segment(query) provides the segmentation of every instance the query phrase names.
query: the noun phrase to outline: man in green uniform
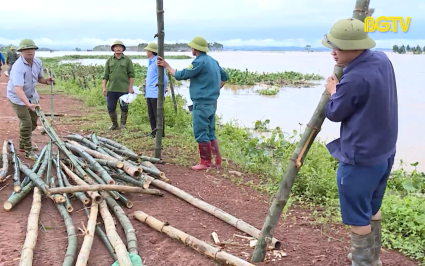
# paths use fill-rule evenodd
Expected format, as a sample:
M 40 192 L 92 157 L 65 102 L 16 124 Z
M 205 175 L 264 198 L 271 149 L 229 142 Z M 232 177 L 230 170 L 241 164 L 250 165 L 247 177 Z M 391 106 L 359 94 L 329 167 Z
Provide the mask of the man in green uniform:
M 36 84 L 39 83 L 50 85 L 53 80 L 51 77 L 47 78 L 47 79 L 43 77 L 43 69 L 42 62 L 35 56 L 35 52 L 38 48 L 32 40 L 28 39 L 25 39 L 20 42 L 18 50 L 22 54 L 16 61 L 7 86 L 7 97 L 9 100 L 15 113 L 19 119 L 20 123 L 20 134 L 19 151 L 25 151 L 25 157 L 32 160 L 37 160 L 37 155 L 33 152 L 35 148 L 31 145 L 31 138 L 32 132 L 36 129 L 38 117 L 35 110 L 38 106 L 39 96 L 36 90 Z
M 18 55 L 14 46 L 11 46 L 9 52 L 8 50 L 6 62 L 8 64 L 9 68 L 7 76 L 11 74 L 13 64 L 15 63 L 19 56 Z
M 109 128 L 111 130 L 119 129 L 117 118 L 116 107 L 120 97 L 123 95 L 130 93 L 134 93 L 133 89 L 134 75 L 133 64 L 130 58 L 122 53 L 127 49 L 122 42 L 117 40 L 112 46 L 110 50 L 114 51 L 114 55 L 108 59 L 105 65 L 105 70 L 102 84 L 103 90 L 103 95 L 107 97 L 107 108 L 112 124 Z M 120 102 L 121 116 L 121 129 L 125 129 L 128 111 L 128 105 Z
M 192 53 L 196 58 L 189 67 L 180 71 L 175 70 L 162 58 L 158 56 L 157 65 L 164 67 L 178 80 L 183 80 L 190 79 L 190 96 L 193 103 L 193 111 L 192 109 L 194 135 L 198 145 L 200 156 L 200 164 L 192 167 L 193 170 L 205 170 L 211 167 L 211 158 L 213 152 L 215 157 L 215 167 L 221 168 L 221 158 L 215 132 L 215 115 L 217 107 L 217 100 L 220 94 L 220 90 L 229 78 L 226 72 L 219 66 L 218 62 L 206 54 L 209 50 L 207 41 L 201 37 L 196 37 L 188 44 L 192 49 Z

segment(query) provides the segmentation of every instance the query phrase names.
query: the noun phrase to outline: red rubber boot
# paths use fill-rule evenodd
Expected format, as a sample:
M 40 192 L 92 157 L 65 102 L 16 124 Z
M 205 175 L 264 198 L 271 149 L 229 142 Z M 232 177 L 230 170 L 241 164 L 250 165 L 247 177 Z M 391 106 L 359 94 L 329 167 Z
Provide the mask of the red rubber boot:
M 221 169 L 221 157 L 220 153 L 217 139 L 215 140 L 210 141 L 211 145 L 212 154 L 214 155 L 215 159 L 215 165 L 212 165 L 215 167 L 219 169 Z
M 205 143 L 198 143 L 198 145 L 200 156 L 200 164 L 197 165 L 192 167 L 192 170 L 206 170 L 210 168 L 211 166 L 211 156 L 212 158 L 211 149 L 211 142 L 207 142 Z

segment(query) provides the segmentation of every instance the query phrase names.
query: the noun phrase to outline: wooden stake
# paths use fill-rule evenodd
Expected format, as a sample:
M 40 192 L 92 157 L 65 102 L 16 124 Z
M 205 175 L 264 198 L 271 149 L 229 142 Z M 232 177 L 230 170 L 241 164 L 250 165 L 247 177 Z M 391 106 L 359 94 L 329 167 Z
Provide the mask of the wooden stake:
M 98 204 L 93 201 L 90 210 L 90 214 L 87 226 L 87 228 L 86 229 L 83 223 L 83 230 L 85 235 L 84 238 L 83 243 L 81 247 L 80 252 L 78 256 L 77 261 L 75 266 L 86 266 L 89 258 L 89 254 L 90 254 L 93 242 L 96 224 L 98 212 Z
M 2 161 L 3 165 L 1 169 L 0 170 L 0 182 L 2 182 L 5 178 L 8 172 L 9 163 L 8 156 L 8 142 L 6 139 L 3 144 L 2 153 Z
M 33 201 L 32 205 L 28 219 L 27 231 L 25 241 L 22 249 L 20 261 L 20 266 L 33 266 L 33 259 L 34 249 L 36 245 L 38 234 L 39 222 L 39 218 L 41 207 L 41 193 L 38 187 L 34 187 Z
M 223 251 L 220 249 L 212 246 L 190 235 L 171 226 L 167 223 L 160 221 L 155 218 L 144 213 L 140 211 L 134 212 L 134 217 L 138 220 L 148 225 L 154 229 L 169 236 L 174 239 L 178 240 L 192 248 L 202 254 L 212 258 L 217 261 L 224 265 L 243 266 L 254 266 L 254 265 L 239 258 Z

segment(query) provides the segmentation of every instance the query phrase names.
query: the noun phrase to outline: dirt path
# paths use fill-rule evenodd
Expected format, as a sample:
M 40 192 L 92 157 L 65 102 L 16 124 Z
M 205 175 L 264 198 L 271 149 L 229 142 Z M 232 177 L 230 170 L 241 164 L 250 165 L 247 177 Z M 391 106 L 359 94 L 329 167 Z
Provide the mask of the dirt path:
M 286 257 L 272 261 L 262 265 L 333 265 L 337 266 L 352 265 L 345 259 L 350 247 L 348 231 L 341 226 L 328 227 L 325 232 L 319 227 L 313 225 L 310 213 L 300 208 L 292 208 L 284 221 L 281 221 L 275 231 L 275 237 L 282 241 L 282 250 L 287 253 Z M 249 223 L 260 229 L 268 210 L 268 198 L 245 186 L 238 186 L 214 173 L 198 173 L 185 168 L 172 165 L 157 166 L 172 180 L 174 185 L 195 196 L 200 198 Z M 128 195 L 134 204 L 133 209 L 124 209 L 129 216 L 135 211 L 141 210 L 187 233 L 207 242 L 212 242 L 211 233 L 217 232 L 221 241 L 231 239 L 234 234 L 244 234 L 233 227 L 175 197 L 166 192 L 163 198 L 146 195 Z M 140 255 L 147 266 L 192 266 L 217 265 L 213 261 L 180 243 L 129 217 L 137 232 Z M 47 231 L 40 229 L 34 256 L 34 265 L 62 265 L 67 245 L 66 230 L 60 216 L 53 203 L 47 199 L 43 199 L 40 219 Z M 28 214 L 30 210 L 32 199 L 31 194 L 10 212 L 0 211 L 0 266 L 18 265 L 21 248 L 25 238 Z M 6 79 L 3 75 L 0 79 L 0 144 L 5 139 L 12 139 L 18 145 L 18 121 L 6 97 Z M 96 236 L 88 265 L 111 265 L 113 261 L 100 241 Z M 83 105 L 78 101 L 61 96 L 55 96 L 55 108 L 57 112 L 71 114 L 80 114 L 78 110 Z M 412 266 L 416 264 L 395 251 L 384 251 L 381 258 L 385 266 Z M 252 252 L 246 240 L 234 239 L 245 246 L 226 245 L 225 250 L 232 254 L 248 260 Z M 81 223 L 87 221 L 80 202 L 73 201 L 74 211 L 71 215 L 76 228 L 81 227 Z M 36 129 L 33 140 L 42 148 L 48 141 L 47 136 L 42 136 Z M 0 192 L 0 203 L 4 202 L 12 191 L 11 184 Z M 56 131 L 63 136 L 73 129 L 58 123 Z M 44 110 L 49 109 L 49 96 L 42 94 L 41 105 Z M 82 245 L 83 235 L 78 235 L 78 251 Z M 123 237 L 121 228 L 117 228 L 121 235 Z M 18 154 L 23 158 L 23 153 Z

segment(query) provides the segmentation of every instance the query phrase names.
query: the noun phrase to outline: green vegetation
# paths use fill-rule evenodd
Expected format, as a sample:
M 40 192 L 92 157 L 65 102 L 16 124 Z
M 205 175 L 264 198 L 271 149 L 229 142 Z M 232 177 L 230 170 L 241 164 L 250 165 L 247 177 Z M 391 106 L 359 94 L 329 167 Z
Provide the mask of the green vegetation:
M 407 45 L 406 47 L 403 45 L 399 47 L 398 45 L 394 45 L 393 48 L 393 52 L 401 54 L 411 53 L 416 54 L 423 54 L 421 53 L 425 52 L 425 47 L 424 45 L 423 50 L 418 44 L 415 48 L 415 46 L 410 47 L 410 45 Z
M 291 136 L 284 135 L 279 128 L 268 130 L 269 120 L 255 122 L 255 129 L 259 131 L 269 131 L 272 136 L 256 138 L 251 131 L 232 122 L 219 126 L 221 120 L 218 116 L 216 132 L 220 143 L 224 167 L 235 167 L 228 164 L 228 159 L 241 171 L 254 174 L 255 178 L 233 176 L 223 172 L 223 178 L 229 178 L 237 184 L 244 184 L 273 196 L 286 169 L 285 165 L 297 144 L 302 128 L 301 124 L 299 131 L 294 130 Z M 415 171 L 408 173 L 402 169 L 392 171 L 382 208 L 383 214 L 383 243 L 386 248 L 397 249 L 408 256 L 418 260 L 425 265 L 425 174 Z M 324 142 L 316 141 L 311 148 L 292 190 L 292 198 L 285 211 L 290 207 L 291 203 L 297 202 L 312 209 L 316 219 L 313 223 L 322 224 L 340 222 L 338 191 L 335 180 L 338 163 L 329 153 Z M 109 123 L 106 110 L 106 101 L 102 94 L 99 83 L 97 89 L 81 89 L 77 83 L 70 79 L 66 81 L 58 81 L 55 89 L 83 100 L 86 105 L 93 107 L 84 118 L 69 118 L 68 122 L 79 125 L 84 129 L 98 132 L 102 135 L 111 136 L 125 145 L 137 152 L 143 151 L 145 155 L 153 155 L 154 139 L 144 137 L 150 130 L 146 102 L 143 96 L 139 96 L 131 105 L 129 113 L 128 129 L 117 133 L 106 130 Z M 197 147 L 192 132 L 192 116 L 182 108 L 186 104 L 182 96 L 176 95 L 179 112 L 175 114 L 171 97 L 167 96 L 165 100 L 166 136 L 163 141 L 165 159 L 180 165 L 189 166 L 198 161 Z M 143 69 L 138 67 L 137 75 L 143 75 Z M 326 211 L 317 211 L 318 207 Z M 57 74 L 60 69 L 54 69 Z
M 68 55 L 56 57 L 38 57 L 41 58 L 45 58 L 54 59 L 60 62 L 60 61 L 65 60 L 70 60 L 91 59 L 106 59 L 110 58 L 113 54 L 109 55 Z M 186 55 L 168 55 L 167 54 L 166 59 L 192 59 L 194 58 Z M 132 59 L 146 59 L 149 58 L 145 55 L 125 55 Z
M 261 95 L 277 95 L 279 93 L 279 89 L 273 88 L 265 88 L 267 89 L 262 89 L 256 90 L 257 93 Z

